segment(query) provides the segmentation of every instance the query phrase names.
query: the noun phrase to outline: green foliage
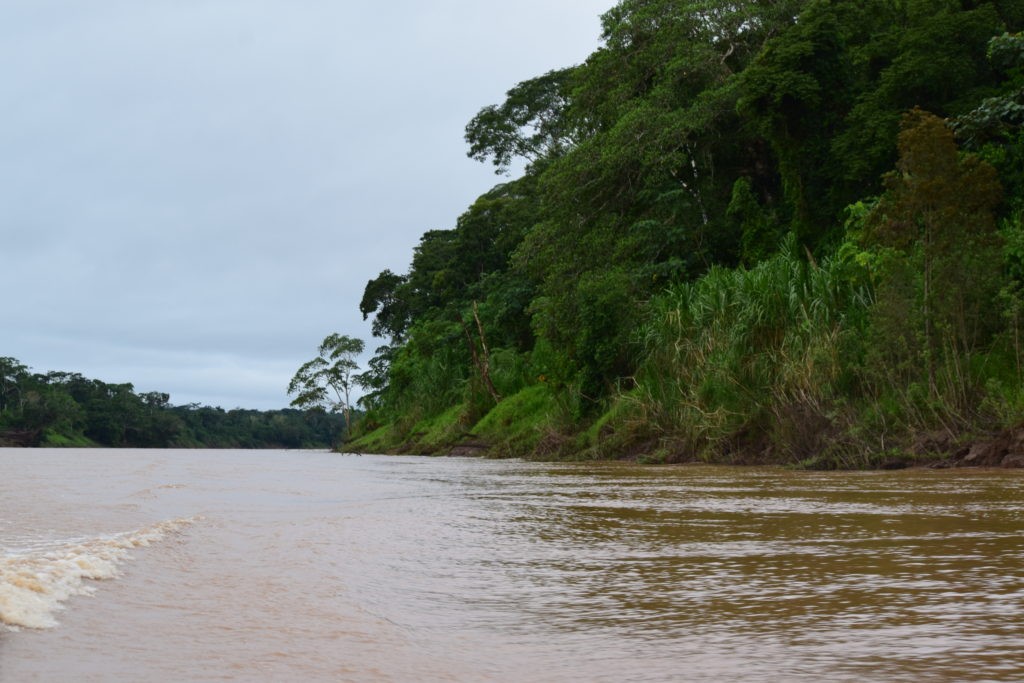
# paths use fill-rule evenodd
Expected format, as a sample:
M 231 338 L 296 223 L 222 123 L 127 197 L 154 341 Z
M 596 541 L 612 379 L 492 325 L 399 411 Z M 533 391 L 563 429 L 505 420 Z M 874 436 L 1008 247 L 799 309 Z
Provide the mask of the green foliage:
M 409 432 L 411 438 L 415 444 L 415 448 L 418 453 L 429 454 L 444 452 L 462 437 L 467 431 L 466 409 L 464 405 L 457 403 L 441 413 L 421 420 L 414 425 Z
M 1000 295 L 1006 327 L 1004 333 L 1005 344 L 1012 354 L 1014 375 L 1018 386 L 1024 387 L 1024 211 L 1018 210 L 1003 222 L 1000 231 L 1004 246 L 1003 260 L 1006 265 L 1006 276 Z
M 535 455 L 550 455 L 571 443 L 564 435 L 564 425 L 561 412 L 549 386 L 542 384 L 536 384 L 508 397 L 485 415 L 472 429 L 473 435 L 487 440 L 490 445 L 490 454 L 502 457 L 519 457 Z
M 366 411 L 372 412 L 381 408 L 389 389 L 390 375 L 390 367 L 396 351 L 396 347 L 389 345 L 382 345 L 376 349 L 374 355 L 367 363 L 368 367 L 366 371 L 353 376 L 354 382 L 364 389 L 364 393 L 356 402 Z
M 572 144 L 573 130 L 567 123 L 564 113 L 569 101 L 566 92 L 572 69 L 563 69 L 549 72 L 543 76 L 520 83 L 510 90 L 504 103 L 483 108 L 466 127 L 465 138 L 470 147 L 468 156 L 480 161 L 492 159 L 497 173 L 506 173 L 513 158 L 523 158 L 532 163 L 557 156 Z
M 749 178 L 743 177 L 736 180 L 733 186 L 731 199 L 726 211 L 726 216 L 735 222 L 741 235 L 741 258 L 743 263 L 749 266 L 767 258 L 776 251 L 783 237 L 779 222 L 774 215 L 763 207 L 754 192 Z
M 593 401 L 606 394 L 618 379 L 628 375 L 632 368 L 629 352 L 629 338 L 637 317 L 633 314 L 630 276 L 621 268 L 603 272 L 591 271 L 581 276 L 576 286 L 561 296 L 537 298 L 533 306 L 534 324 L 539 336 L 559 350 L 557 362 L 549 364 L 546 371 L 553 381 L 565 384 L 577 384 L 583 395 Z
M 471 414 L 484 414 L 502 394 L 494 385 L 503 384 L 516 391 L 520 380 L 510 377 L 509 361 L 527 353 L 534 343 L 527 309 L 534 296 L 534 284 L 528 277 L 510 269 L 511 256 L 538 212 L 534 180 L 529 177 L 497 186 L 476 201 L 458 220 L 455 229 L 430 231 L 419 241 L 408 274 L 399 277 L 387 270 L 368 284 L 361 308 L 365 315 L 375 313 L 374 334 L 390 337 L 391 343 L 379 349 L 368 372 L 358 377 L 370 391 L 364 402 L 371 424 L 399 420 L 408 430 L 419 420 L 440 414 L 453 404 L 466 402 Z M 396 318 L 392 311 L 404 311 Z
M 1020 382 L 1019 301 L 1015 261 L 1017 234 L 1012 216 L 996 231 L 1001 192 L 996 170 L 978 156 L 958 154 L 951 131 L 935 117 L 916 109 L 904 117 L 896 172 L 886 176 L 886 192 L 874 204 L 857 208 L 850 235 L 862 251 L 850 248 L 870 276 L 874 297 L 865 324 L 863 361 L 858 370 L 863 391 L 859 422 L 851 431 L 867 442 L 866 447 L 883 451 L 896 445 L 907 447 L 908 434 L 940 434 L 942 442 L 955 443 L 962 435 L 1017 423 L 1022 416 L 1019 391 Z
M 819 266 L 805 259 L 792 237 L 779 254 L 749 270 L 716 268 L 692 284 L 679 285 L 653 302 L 651 321 L 640 329 L 645 358 L 637 375 L 637 389 L 618 399 L 627 405 L 622 417 L 643 422 L 652 436 L 671 439 L 679 458 L 728 457 L 731 452 L 749 449 L 784 460 L 800 460 L 821 446 L 839 399 L 853 381 L 848 372 L 855 329 L 848 323 L 855 310 L 865 305 L 866 294 L 853 284 L 841 262 L 829 260 Z
M 821 239 L 821 227 L 830 223 L 835 214 L 835 206 L 830 196 L 835 187 L 834 168 L 829 144 L 850 105 L 851 74 L 845 47 L 845 39 L 838 14 L 829 2 L 811 2 L 801 15 L 795 26 L 768 42 L 753 64 L 742 74 L 743 94 L 738 103 L 739 110 L 747 117 L 755 121 L 764 136 L 770 141 L 777 156 L 785 195 L 793 214 L 795 232 L 803 243 L 814 244 Z
M 1003 78 L 999 94 L 986 98 L 977 107 L 955 119 L 954 127 L 960 140 L 969 148 L 977 148 L 988 142 L 998 141 L 1020 131 L 1024 121 L 1024 35 L 1005 33 L 989 40 L 987 56 Z
M 83 447 L 94 446 L 116 447 L 279 448 L 322 448 L 332 444 L 343 425 L 340 417 L 329 415 L 322 410 L 301 411 L 295 410 L 266 411 L 242 410 L 225 411 L 219 408 L 171 405 L 169 394 L 157 392 L 136 394 L 131 384 L 111 384 L 86 378 L 77 373 L 59 372 L 31 374 L 28 368 L 12 358 L 0 358 L 0 369 L 6 370 L 6 384 L 1 386 L 13 399 L 6 402 L 0 413 L 0 444 Z
M 411 329 L 409 341 L 398 350 L 391 364 L 387 399 L 389 408 L 405 420 L 415 422 L 422 418 L 438 414 L 462 399 L 464 388 L 469 376 L 469 366 L 463 332 L 457 323 L 441 321 L 425 321 Z
M 290 405 L 305 409 L 321 408 L 333 412 L 344 412 L 346 428 L 350 431 L 352 423 L 351 415 L 352 407 L 351 394 L 353 383 L 363 379 L 363 375 L 356 374 L 358 367 L 355 358 L 364 351 L 364 341 L 349 336 L 332 333 L 321 342 L 317 357 L 303 364 L 290 381 L 287 391 L 289 395 L 296 394 Z
M 350 441 L 346 444 L 346 448 L 349 452 L 383 454 L 391 452 L 402 444 L 405 435 L 404 431 L 400 431 L 396 424 L 379 424 L 370 429 L 366 429 L 367 420 L 362 420 L 355 427 L 357 432 Z
M 465 424 L 482 417 L 491 437 L 505 443 L 512 419 L 538 422 L 517 403 L 543 391 L 549 415 L 507 452 L 538 451 L 630 454 L 666 462 L 697 457 L 736 459 L 742 454 L 798 463 L 865 465 L 916 430 L 985 428 L 1013 413 L 1011 394 L 1005 373 L 1019 366 L 1024 269 L 1017 232 L 1024 201 L 1024 136 L 1019 125 L 1022 9 L 1014 2 L 787 0 L 778 2 L 622 0 L 602 16 L 602 45 L 581 64 L 517 84 L 502 104 L 484 107 L 465 129 L 470 156 L 506 171 L 516 159 L 525 162 L 524 176 L 482 195 L 450 229 L 425 232 L 405 275 L 386 271 L 369 282 L 360 308 L 387 341 L 372 367 L 367 430 L 391 424 L 400 435 L 457 407 Z M 976 156 L 961 156 L 940 117 L 947 117 Z M 570 435 L 594 424 L 577 443 Z
M 12 357 L 0 357 L 0 417 L 9 411 L 19 410 L 25 398 L 23 393 L 28 374 L 28 368 Z
M 98 444 L 85 436 L 73 434 L 69 436 L 63 432 L 53 429 L 46 429 L 40 445 L 43 447 L 60 448 L 87 448 L 99 446 Z
M 402 338 L 410 322 L 410 312 L 408 303 L 403 296 L 402 288 L 407 284 L 407 278 L 393 273 L 389 270 L 384 270 L 374 279 L 369 281 L 360 304 L 360 309 L 364 320 L 371 314 L 375 315 L 372 327 L 372 333 L 380 338 L 384 336 L 398 340 Z
M 916 367 L 925 367 L 930 395 L 939 395 L 938 375 L 941 367 L 965 361 L 990 341 L 998 323 L 990 313 L 1003 276 L 998 266 L 1001 254 L 994 213 L 1003 197 L 995 168 L 973 155 L 960 157 L 951 130 L 935 116 L 916 109 L 905 116 L 899 140 L 897 171 L 886 177 L 887 190 L 868 216 L 865 242 L 879 253 L 875 290 L 876 304 L 872 311 L 873 350 L 881 354 L 880 368 L 903 368 L 912 374 Z M 971 401 L 968 376 L 956 381 L 957 403 Z

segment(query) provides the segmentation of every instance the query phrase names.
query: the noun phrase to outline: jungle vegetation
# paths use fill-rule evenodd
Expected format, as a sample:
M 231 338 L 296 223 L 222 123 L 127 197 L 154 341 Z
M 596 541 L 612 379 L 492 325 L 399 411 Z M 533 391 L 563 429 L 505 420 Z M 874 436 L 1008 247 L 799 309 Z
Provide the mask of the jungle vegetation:
M 0 356 L 0 446 L 44 446 L 172 448 L 327 448 L 335 446 L 344 435 L 344 417 L 320 409 L 300 410 L 292 409 L 265 411 L 242 409 L 227 410 L 194 404 L 172 406 L 169 394 L 158 392 L 136 393 L 131 383 L 111 384 L 70 372 L 34 373 L 15 358 Z
M 361 383 L 365 415 L 349 448 L 380 451 L 446 452 L 460 444 L 498 455 L 587 458 L 636 456 L 648 461 L 776 462 L 831 467 L 871 466 L 896 456 L 938 457 L 974 437 L 1012 427 L 1024 421 L 1024 222 L 1024 3 L 1019 0 L 742 0 L 622 0 L 602 16 L 601 46 L 583 62 L 511 86 L 503 102 L 484 107 L 465 127 L 469 157 L 494 165 L 501 181 L 478 199 L 447 230 L 428 225 L 406 268 L 386 270 L 368 282 L 359 307 L 380 341 Z

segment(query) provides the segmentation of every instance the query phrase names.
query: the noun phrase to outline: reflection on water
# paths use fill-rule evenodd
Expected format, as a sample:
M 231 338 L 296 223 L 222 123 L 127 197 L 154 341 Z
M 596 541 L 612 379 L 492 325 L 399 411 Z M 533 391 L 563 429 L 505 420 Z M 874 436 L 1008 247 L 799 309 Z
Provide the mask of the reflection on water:
M 1024 679 L 1024 477 L 1020 471 L 908 471 L 896 473 L 793 473 L 776 470 L 605 465 L 548 465 L 473 460 L 359 457 L 303 452 L 0 450 L 0 587 L 0 680 L 138 680 L 767 681 L 948 681 Z M 13 610 L 11 595 L 46 594 L 47 561 L 73 563 L 97 548 L 113 552 L 107 574 L 79 573 L 60 610 L 32 624 Z

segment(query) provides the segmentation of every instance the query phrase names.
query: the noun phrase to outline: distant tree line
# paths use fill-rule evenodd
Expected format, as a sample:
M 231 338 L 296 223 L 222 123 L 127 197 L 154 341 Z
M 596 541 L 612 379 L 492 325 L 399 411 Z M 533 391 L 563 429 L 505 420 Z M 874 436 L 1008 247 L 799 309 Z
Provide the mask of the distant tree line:
M 229 410 L 195 404 L 171 406 L 169 394 L 157 392 L 136 393 L 131 383 L 111 384 L 70 372 L 35 373 L 12 357 L 0 357 L 0 445 L 37 446 L 87 446 L 161 448 L 324 448 L 334 446 L 344 431 L 344 418 L 321 409 L 301 410 L 290 409 L 263 411 L 240 409 Z

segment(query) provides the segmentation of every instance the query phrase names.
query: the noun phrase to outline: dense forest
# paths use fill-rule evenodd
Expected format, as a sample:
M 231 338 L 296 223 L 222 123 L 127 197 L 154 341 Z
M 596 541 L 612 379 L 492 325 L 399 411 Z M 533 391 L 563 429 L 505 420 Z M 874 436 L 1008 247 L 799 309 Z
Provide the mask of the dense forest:
M 915 458 L 944 459 L 1024 421 L 1022 314 L 1024 303 L 1024 15 L 1022 0 L 740 1 L 623 0 L 602 16 L 602 45 L 582 63 L 515 84 L 503 102 L 484 107 L 465 127 L 469 157 L 493 165 L 503 181 L 475 201 L 450 228 L 425 231 L 406 270 L 386 270 L 368 283 L 359 307 L 381 342 L 360 381 L 365 412 L 351 449 L 450 453 L 451 449 L 541 457 L 638 457 L 645 461 L 773 462 L 823 467 L 877 466 Z
M 240 409 L 228 410 L 198 405 L 172 406 L 168 394 L 156 392 L 136 394 L 132 384 L 110 384 L 69 372 L 34 373 L 14 358 L 0 356 L 0 446 L 86 446 L 184 448 L 326 448 L 337 444 L 344 431 L 344 417 L 318 409 L 261 411 Z

